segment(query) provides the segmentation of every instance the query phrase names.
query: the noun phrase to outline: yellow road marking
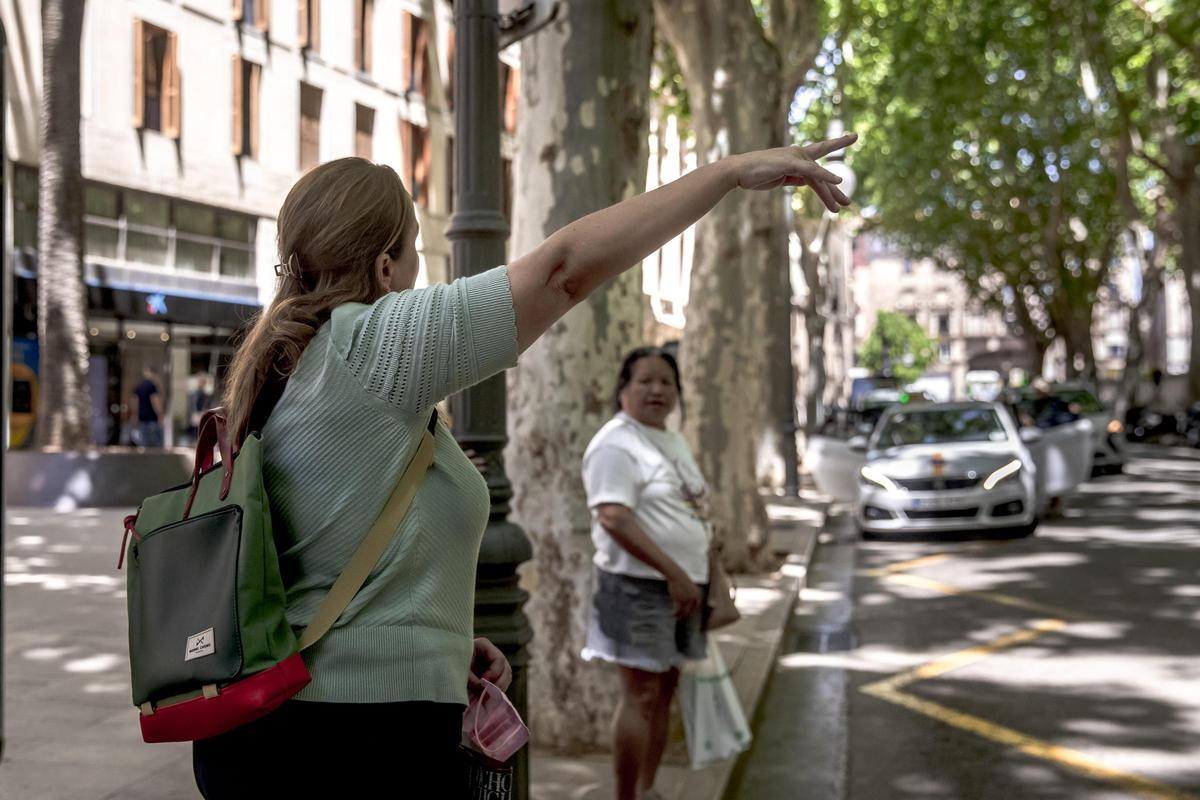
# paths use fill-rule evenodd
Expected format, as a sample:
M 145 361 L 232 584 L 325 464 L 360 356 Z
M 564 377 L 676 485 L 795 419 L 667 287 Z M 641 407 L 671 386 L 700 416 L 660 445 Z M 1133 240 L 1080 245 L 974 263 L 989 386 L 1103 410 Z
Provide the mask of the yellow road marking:
M 908 709 L 948 725 L 1017 750 L 1029 756 L 1056 764 L 1090 778 L 1107 782 L 1148 800 L 1200 800 L 1200 795 L 1194 795 L 1134 773 L 1112 767 L 1080 751 L 1055 744 L 915 696 L 900 689 L 917 682 L 933 678 L 992 656 L 1000 651 L 1026 643 L 1046 634 L 1064 629 L 1069 624 L 1067 620 L 1080 621 L 1088 618 L 1082 614 L 995 592 L 965 590 L 936 580 L 903 573 L 948 559 L 952 554 L 944 553 L 926 556 L 868 571 L 869 575 L 905 585 L 953 596 L 963 596 L 1060 617 L 1038 620 L 1029 627 L 998 637 L 990 642 L 951 653 L 885 679 L 860 687 L 863 693 Z
M 1055 763 L 1085 776 L 1110 783 L 1139 796 L 1156 800 L 1198 800 L 1197 796 L 1133 773 L 1111 767 L 1077 750 L 1053 744 L 988 721 L 894 689 L 881 682 L 860 689 L 866 694 L 903 707 L 964 731 L 1015 749 L 1031 757 Z
M 877 687 L 881 689 L 896 690 L 915 682 L 933 678 L 954 670 L 982 660 L 1001 650 L 1017 646 L 1033 640 L 1045 634 L 1061 630 L 1069 623 L 1059 619 L 1046 619 L 1037 621 L 1029 628 L 1024 628 L 997 638 L 988 643 L 960 650 L 925 663 L 913 669 L 895 675 L 863 688 L 863 692 Z
M 965 596 L 1045 614 L 1049 614 L 1078 621 L 1085 620 L 1085 616 L 1073 611 L 1043 604 L 1017 597 L 994 592 L 966 590 L 938 581 L 920 576 L 904 574 L 889 574 L 882 577 L 889 581 L 953 596 Z
M 941 553 L 921 557 L 901 562 L 894 563 L 878 569 L 869 570 L 867 574 L 873 577 L 880 577 L 890 575 L 899 572 L 904 572 L 934 563 L 936 563 L 950 558 L 950 553 Z

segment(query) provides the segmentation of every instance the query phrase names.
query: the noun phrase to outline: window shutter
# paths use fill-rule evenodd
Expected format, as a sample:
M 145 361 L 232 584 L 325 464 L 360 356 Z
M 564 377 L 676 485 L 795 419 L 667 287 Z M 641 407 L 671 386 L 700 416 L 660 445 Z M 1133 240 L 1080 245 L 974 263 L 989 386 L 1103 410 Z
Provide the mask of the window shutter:
M 133 22 L 133 104 L 132 123 L 135 128 L 141 128 L 144 123 L 144 103 L 145 97 L 144 74 L 145 40 L 144 23 L 139 19 L 135 18 Z
M 402 173 L 402 180 L 410 195 L 414 192 L 413 179 L 413 126 L 409 121 L 401 120 Z
M 260 0 L 255 5 L 255 17 L 254 24 L 257 29 L 264 32 L 268 30 L 270 25 L 270 0 Z
M 363 63 L 364 59 L 362 30 L 363 8 L 364 0 L 353 0 L 354 17 L 353 22 L 354 52 L 354 66 L 359 71 L 363 71 Z
M 310 46 L 309 20 L 310 9 L 308 0 L 298 0 L 297 4 L 298 14 L 298 39 L 297 43 L 300 48 L 306 48 Z
M 181 134 L 181 88 L 180 73 L 178 63 L 178 36 L 173 32 L 168 32 L 166 51 L 164 57 L 163 82 L 163 133 L 172 139 L 178 139 Z
M 319 52 L 321 39 L 321 4 L 320 0 L 308 0 L 309 12 L 309 48 L 315 52 Z
M 402 44 L 401 51 L 402 61 L 401 90 L 406 93 L 412 89 L 412 55 L 413 19 L 411 14 L 407 12 L 402 12 Z
M 363 43 L 362 47 L 363 57 L 363 72 L 370 74 L 372 67 L 373 23 L 373 0 L 363 0 L 363 24 L 362 35 Z
M 518 107 L 520 90 L 520 74 L 518 69 L 510 68 L 507 81 L 503 119 L 505 129 L 510 133 L 516 132 Z
M 448 106 L 450 110 L 454 109 L 455 86 L 456 70 L 455 66 L 456 52 L 456 36 L 455 31 L 452 27 L 448 32 L 447 46 L 448 60 L 448 78 L 446 82 L 446 97 Z
M 250 139 L 247 149 L 252 158 L 258 158 L 259 150 L 259 102 L 261 75 L 261 66 L 251 63 L 249 72 L 250 84 L 248 88 L 249 94 L 249 104 L 250 124 L 249 135 Z
M 244 9 L 242 0 L 232 0 L 232 9 L 231 7 L 232 18 L 236 21 L 241 22 L 244 18 Z
M 428 50 L 428 24 L 420 24 L 415 44 L 415 51 L 413 69 L 415 88 L 419 90 L 422 96 L 428 99 L 429 91 Z
M 236 155 L 242 155 L 244 151 L 242 116 L 243 100 L 242 59 L 235 55 L 232 59 L 232 123 L 231 150 Z

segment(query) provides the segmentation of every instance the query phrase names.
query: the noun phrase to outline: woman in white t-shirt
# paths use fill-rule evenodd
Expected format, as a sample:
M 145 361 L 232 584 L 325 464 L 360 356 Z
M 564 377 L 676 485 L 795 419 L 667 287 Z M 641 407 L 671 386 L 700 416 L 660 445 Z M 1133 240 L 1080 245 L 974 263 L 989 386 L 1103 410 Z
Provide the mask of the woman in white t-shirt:
M 623 362 L 617 386 L 617 414 L 592 439 L 583 459 L 583 476 L 593 520 L 591 533 L 595 545 L 596 587 L 583 658 L 607 661 L 619 666 L 623 693 L 614 718 L 614 758 L 619 800 L 654 797 L 653 782 L 666 743 L 669 708 L 683 660 L 704 658 L 706 647 L 703 618 L 708 574 L 709 531 L 704 508 L 706 485 L 682 435 L 666 429 L 666 419 L 680 402 L 681 387 L 676 359 L 662 349 L 645 347 L 632 351 Z

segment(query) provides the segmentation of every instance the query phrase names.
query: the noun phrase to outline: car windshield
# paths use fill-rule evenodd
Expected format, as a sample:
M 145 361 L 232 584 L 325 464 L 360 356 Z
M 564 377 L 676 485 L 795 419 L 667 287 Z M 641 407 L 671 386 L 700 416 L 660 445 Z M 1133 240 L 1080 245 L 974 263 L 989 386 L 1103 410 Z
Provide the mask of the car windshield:
M 916 445 L 962 442 L 990 442 L 1007 440 L 1007 435 L 995 411 L 989 408 L 961 408 L 957 409 L 937 409 L 899 412 L 892 415 L 885 421 L 877 442 L 877 447 L 886 448 Z

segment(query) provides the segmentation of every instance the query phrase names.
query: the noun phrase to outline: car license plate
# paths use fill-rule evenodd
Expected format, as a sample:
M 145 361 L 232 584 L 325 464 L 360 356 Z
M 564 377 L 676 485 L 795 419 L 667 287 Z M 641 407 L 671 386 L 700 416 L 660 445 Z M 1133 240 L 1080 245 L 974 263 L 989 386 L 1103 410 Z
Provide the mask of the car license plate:
M 912 499 L 911 504 L 912 510 L 922 511 L 931 510 L 940 510 L 957 507 L 962 502 L 951 498 L 925 498 L 923 499 Z

